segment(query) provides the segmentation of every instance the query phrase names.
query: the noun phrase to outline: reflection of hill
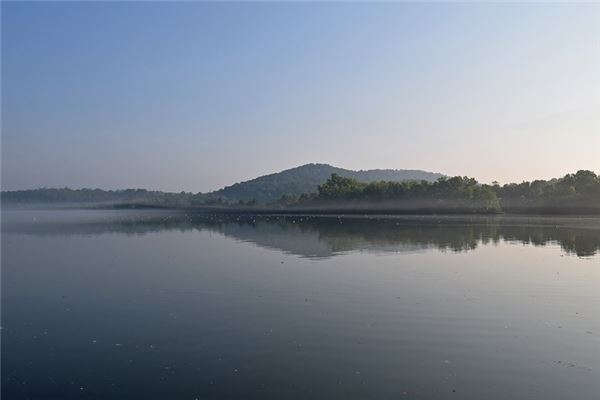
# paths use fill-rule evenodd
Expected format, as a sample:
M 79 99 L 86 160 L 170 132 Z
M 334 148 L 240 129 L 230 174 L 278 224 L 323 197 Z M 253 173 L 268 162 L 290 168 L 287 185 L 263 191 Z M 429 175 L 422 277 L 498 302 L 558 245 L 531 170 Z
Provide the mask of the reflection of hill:
M 308 257 L 328 257 L 343 252 L 361 250 L 383 252 L 402 252 L 433 248 L 452 251 L 469 251 L 480 245 L 503 240 L 535 245 L 559 244 L 565 252 L 582 256 L 592 256 L 600 251 L 600 218 L 495 217 L 425 216 L 364 217 L 306 216 L 261 216 L 237 214 L 188 214 L 181 212 L 136 212 L 125 211 L 93 215 L 88 211 L 82 211 L 78 217 L 70 212 L 50 218 L 21 217 L 19 222 L 13 218 L 5 218 L 2 229 L 6 232 L 45 235 L 91 235 L 107 233 L 143 234 L 163 230 L 210 230 L 241 241 L 254 243 L 260 246 Z

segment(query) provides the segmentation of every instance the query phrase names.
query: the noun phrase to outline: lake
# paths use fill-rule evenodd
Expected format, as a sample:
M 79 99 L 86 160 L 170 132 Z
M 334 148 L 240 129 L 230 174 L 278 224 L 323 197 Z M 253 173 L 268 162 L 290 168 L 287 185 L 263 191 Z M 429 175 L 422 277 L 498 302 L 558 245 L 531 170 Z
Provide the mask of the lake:
M 2 212 L 2 399 L 543 399 L 598 399 L 600 395 L 600 218 L 421 216 L 303 216 L 198 214 L 170 211 L 35 210 Z

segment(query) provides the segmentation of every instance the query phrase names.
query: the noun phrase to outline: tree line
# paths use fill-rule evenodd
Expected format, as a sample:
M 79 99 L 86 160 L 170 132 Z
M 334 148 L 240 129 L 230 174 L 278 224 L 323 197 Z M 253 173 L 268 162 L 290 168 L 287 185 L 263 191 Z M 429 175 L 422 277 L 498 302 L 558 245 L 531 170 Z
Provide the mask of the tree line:
M 338 209 L 360 211 L 386 210 L 392 212 L 473 212 L 492 213 L 503 212 L 526 213 L 600 213 L 600 176 L 587 169 L 556 179 L 504 184 L 482 184 L 469 177 L 442 177 L 433 182 L 424 180 L 361 182 L 351 177 L 344 177 L 334 173 L 313 192 L 300 194 L 284 194 L 278 201 L 267 203 L 255 200 L 232 200 L 214 193 L 174 193 L 136 189 L 108 191 L 97 189 L 46 188 L 31 190 L 2 192 L 2 202 L 6 205 L 26 206 L 36 204 L 64 205 L 75 204 L 103 207 L 222 208 L 233 209 L 294 210 L 309 209 L 315 212 Z
M 344 177 L 334 174 L 314 192 L 296 197 L 284 196 L 279 200 L 279 204 L 286 207 L 316 207 L 369 208 L 380 207 L 392 210 L 435 211 L 506 212 L 600 212 L 600 176 L 589 170 L 581 170 L 574 174 L 569 174 L 561 178 L 500 185 L 496 183 L 491 184 L 482 184 L 470 177 L 443 177 L 434 182 L 420 181 L 409 181 L 399 182 L 381 181 L 369 183 L 363 183 L 351 178 Z

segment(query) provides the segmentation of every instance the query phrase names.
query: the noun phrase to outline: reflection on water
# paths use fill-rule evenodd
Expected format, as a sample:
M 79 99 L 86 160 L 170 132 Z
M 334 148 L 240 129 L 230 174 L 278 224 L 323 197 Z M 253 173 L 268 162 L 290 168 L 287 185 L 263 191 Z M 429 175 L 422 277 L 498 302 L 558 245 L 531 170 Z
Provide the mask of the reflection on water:
M 458 252 L 476 249 L 480 245 L 506 241 L 538 246 L 557 244 L 567 253 L 583 257 L 593 256 L 600 251 L 600 218 L 596 217 L 450 216 L 329 216 L 297 215 L 195 214 L 155 211 L 125 212 L 83 211 L 75 214 L 71 211 L 46 213 L 17 211 L 5 218 L 4 230 L 32 234 L 90 235 L 108 233 L 142 234 L 164 230 L 176 230 L 180 231 L 205 230 L 216 232 L 240 240 L 306 257 L 328 257 L 349 251 L 407 252 L 433 248 Z
M 144 211 L 6 211 L 2 223 L 2 399 L 326 399 L 597 400 L 600 389 L 600 227 L 599 218 L 434 217 L 349 217 L 218 215 Z

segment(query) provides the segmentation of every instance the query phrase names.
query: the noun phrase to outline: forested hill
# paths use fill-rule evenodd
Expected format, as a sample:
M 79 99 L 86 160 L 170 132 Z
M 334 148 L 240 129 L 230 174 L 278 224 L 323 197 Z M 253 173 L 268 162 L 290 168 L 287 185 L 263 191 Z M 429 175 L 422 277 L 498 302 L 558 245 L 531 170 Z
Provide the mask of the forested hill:
M 412 180 L 433 182 L 445 175 L 419 170 L 403 170 L 383 169 L 361 170 L 357 171 L 344 169 L 325 164 L 307 164 L 302 166 L 263 176 L 250 180 L 232 185 L 211 193 L 210 195 L 234 202 L 255 200 L 260 203 L 268 203 L 278 201 L 283 195 L 298 196 L 302 194 L 315 192 L 320 184 L 324 184 L 333 173 L 343 177 L 352 178 L 358 181 L 368 183 L 379 181 L 386 181 L 399 182 Z
M 340 176 L 353 178 L 366 183 L 383 180 L 397 182 L 409 180 L 425 180 L 431 182 L 444 175 L 416 170 L 367 170 L 355 171 L 338 168 L 325 164 L 308 164 L 302 166 L 235 184 L 210 193 L 174 193 L 136 189 L 117 190 L 50 188 L 2 192 L 2 202 L 6 205 L 20 205 L 25 206 L 37 204 L 58 205 L 80 204 L 117 205 L 128 205 L 162 207 L 189 207 L 205 205 L 222 205 L 243 203 L 262 204 L 277 202 L 284 195 L 295 197 L 305 193 L 312 193 L 334 173 Z

